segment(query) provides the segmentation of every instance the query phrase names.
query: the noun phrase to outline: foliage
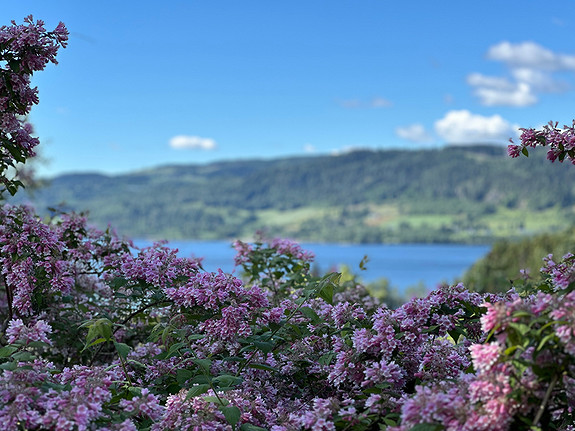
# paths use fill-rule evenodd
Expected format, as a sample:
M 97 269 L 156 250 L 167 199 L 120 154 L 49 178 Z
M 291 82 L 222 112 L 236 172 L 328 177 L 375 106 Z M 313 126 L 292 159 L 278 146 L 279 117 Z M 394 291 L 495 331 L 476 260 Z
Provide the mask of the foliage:
M 313 256 L 291 241 L 258 237 L 255 243 L 236 242 L 236 264 L 242 268 L 244 280 L 228 273 L 203 271 L 200 260 L 180 257 L 163 243 L 140 249 L 111 232 L 90 228 L 82 214 L 62 213 L 44 221 L 27 207 L 6 205 L 0 208 L 0 321 L 0 427 L 7 431 L 52 429 L 61 430 L 239 431 L 494 430 L 572 430 L 575 426 L 575 256 L 546 257 L 541 282 L 526 281 L 505 294 L 482 294 L 466 290 L 462 284 L 444 287 L 393 309 L 373 298 L 354 278 L 331 273 L 321 277 L 309 273 Z
M 539 270 L 542 265 L 542 257 L 550 254 L 562 256 L 571 250 L 575 250 L 575 229 L 571 228 L 559 232 L 542 234 L 520 240 L 500 240 L 494 243 L 488 254 L 473 265 L 466 273 L 463 278 L 464 285 L 471 290 L 482 292 L 505 292 L 516 282 L 526 277 L 531 277 L 535 281 L 539 280 Z

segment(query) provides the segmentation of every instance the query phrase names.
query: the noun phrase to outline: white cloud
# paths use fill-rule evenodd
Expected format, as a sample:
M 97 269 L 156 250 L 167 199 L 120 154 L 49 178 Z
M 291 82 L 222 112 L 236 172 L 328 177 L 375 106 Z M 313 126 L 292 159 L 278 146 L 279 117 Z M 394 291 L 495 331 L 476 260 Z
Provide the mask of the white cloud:
M 303 149 L 305 153 L 312 153 L 316 152 L 316 147 L 309 143 L 304 145 Z
M 177 149 L 191 149 L 210 150 L 214 150 L 217 146 L 215 141 L 210 138 L 204 138 L 196 136 L 179 135 L 171 138 L 169 142 L 170 147 Z
M 512 83 L 504 78 L 490 77 L 482 76 L 483 85 L 471 84 L 476 87 L 474 94 L 479 97 L 482 104 L 486 106 L 513 106 L 520 107 L 532 105 L 537 102 L 537 98 L 533 93 L 532 88 L 529 84 L 522 82 L 516 83 Z
M 389 101 L 389 100 L 379 97 L 375 97 L 371 102 L 371 107 L 376 108 L 388 107 L 392 106 L 392 102 Z
M 569 87 L 564 83 L 553 79 L 549 73 L 539 70 L 528 68 L 516 68 L 511 71 L 511 73 L 516 80 L 521 83 L 525 83 L 531 86 L 534 90 L 544 92 L 559 92 L 566 91 Z
M 483 105 L 490 106 L 515 106 L 519 107 L 531 105 L 537 102 L 537 94 L 547 92 L 562 92 L 567 91 L 568 85 L 555 79 L 552 74 L 557 71 L 575 71 L 575 55 L 568 55 L 555 53 L 533 42 L 524 42 L 515 44 L 505 41 L 488 48 L 487 58 L 502 62 L 506 65 L 509 71 L 509 77 L 486 76 L 479 73 L 470 74 L 467 78 L 468 84 L 475 88 L 475 94 Z
M 420 124 L 413 124 L 408 126 L 402 127 L 398 127 L 394 130 L 398 136 L 403 139 L 419 143 L 430 142 L 432 139 L 431 135 L 426 131 L 424 126 Z
M 535 43 L 529 41 L 515 44 L 505 41 L 489 48 L 487 55 L 489 59 L 501 61 L 514 68 L 533 68 L 533 69 L 554 71 L 559 70 L 575 70 L 575 55 L 557 54 Z
M 486 76 L 479 73 L 475 73 L 468 75 L 467 80 L 468 84 L 472 86 L 479 87 L 489 87 L 497 90 L 508 91 L 513 90 L 516 86 L 515 84 L 510 82 L 507 78 L 502 77 L 498 77 Z
M 356 151 L 371 151 L 371 149 L 367 147 L 358 145 L 348 145 L 338 149 L 332 149 L 330 153 L 330 155 L 334 156 L 338 156 L 355 152 Z
M 340 106 L 350 109 L 367 108 L 379 108 L 390 107 L 394 104 L 392 102 L 384 98 L 380 97 L 375 97 L 369 101 L 362 100 L 357 98 L 341 100 L 338 102 Z
M 458 144 L 477 143 L 507 142 L 510 137 L 516 137 L 519 125 L 513 125 L 498 115 L 494 115 L 489 117 L 473 114 L 466 110 L 454 110 L 448 112 L 443 118 L 435 122 L 435 129 L 438 135 L 448 143 Z

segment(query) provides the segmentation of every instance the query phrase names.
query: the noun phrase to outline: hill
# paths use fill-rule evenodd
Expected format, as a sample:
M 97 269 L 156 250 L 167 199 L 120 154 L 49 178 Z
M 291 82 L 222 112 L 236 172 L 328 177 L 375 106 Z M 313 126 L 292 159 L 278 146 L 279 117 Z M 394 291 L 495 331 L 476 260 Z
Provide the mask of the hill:
M 36 192 L 32 200 L 38 210 L 64 203 L 65 208 L 80 211 L 89 210 L 91 222 L 101 227 L 110 224 L 123 234 L 138 238 L 195 239 L 225 239 L 251 236 L 257 230 L 308 241 L 357 242 L 488 242 L 496 238 L 511 237 L 563 228 L 574 221 L 575 191 L 575 168 L 568 166 L 553 166 L 544 160 L 544 153 L 534 152 L 530 158 L 510 159 L 502 147 L 477 145 L 425 150 L 356 151 L 335 156 L 296 157 L 283 159 L 230 161 L 199 165 L 164 166 L 143 171 L 114 176 L 94 174 L 70 174 L 53 178 L 47 187 Z

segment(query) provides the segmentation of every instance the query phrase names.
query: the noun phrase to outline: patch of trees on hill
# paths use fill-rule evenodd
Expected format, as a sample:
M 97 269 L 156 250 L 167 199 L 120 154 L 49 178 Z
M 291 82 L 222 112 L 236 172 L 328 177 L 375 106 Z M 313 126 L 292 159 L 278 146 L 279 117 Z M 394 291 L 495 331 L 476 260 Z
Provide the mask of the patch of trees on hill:
M 90 212 L 90 220 L 102 228 L 110 224 L 126 234 L 135 237 L 224 239 L 249 235 L 259 229 L 304 240 L 368 242 L 444 242 L 461 241 L 461 230 L 469 230 L 469 242 L 489 240 L 490 232 L 475 223 L 476 219 L 505 208 L 534 211 L 555 208 L 568 212 L 575 203 L 575 171 L 568 166 L 555 166 L 538 160 L 545 155 L 535 152 L 532 157 L 511 161 L 503 147 L 482 145 L 419 150 L 356 151 L 336 156 L 297 157 L 284 159 L 231 161 L 200 165 L 167 166 L 121 175 L 76 174 L 64 175 L 52 179 L 49 186 L 36 192 L 32 199 L 39 210 L 64 203 L 67 209 Z M 266 211 L 289 212 L 302 208 L 329 209 L 289 227 L 280 223 L 269 223 L 262 214 Z M 392 225 L 367 223 L 372 205 L 393 205 L 398 208 L 400 221 Z M 463 225 L 447 222 L 440 226 L 401 223 L 401 217 L 419 215 L 460 215 Z

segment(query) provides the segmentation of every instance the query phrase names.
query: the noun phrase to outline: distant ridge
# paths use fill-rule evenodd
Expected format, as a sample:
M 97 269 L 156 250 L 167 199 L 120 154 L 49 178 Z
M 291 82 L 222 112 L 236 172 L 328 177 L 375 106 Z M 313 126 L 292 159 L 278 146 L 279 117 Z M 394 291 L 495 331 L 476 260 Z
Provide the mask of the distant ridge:
M 384 242 L 486 242 L 502 236 L 515 236 L 564 227 L 572 222 L 575 203 L 575 166 L 549 164 L 542 151 L 533 152 L 529 158 L 509 159 L 503 146 L 483 145 L 455 145 L 438 149 L 414 150 L 361 150 L 339 154 L 256 160 L 223 161 L 206 164 L 170 165 L 119 175 L 84 174 L 80 173 L 62 175 L 52 179 L 49 186 L 35 193 L 33 201 L 39 210 L 65 202 L 66 208 L 78 211 L 89 210 L 91 222 L 101 227 L 110 224 L 125 235 L 142 238 L 191 239 L 226 239 L 251 236 L 257 230 L 264 229 L 270 233 L 310 241 Z

